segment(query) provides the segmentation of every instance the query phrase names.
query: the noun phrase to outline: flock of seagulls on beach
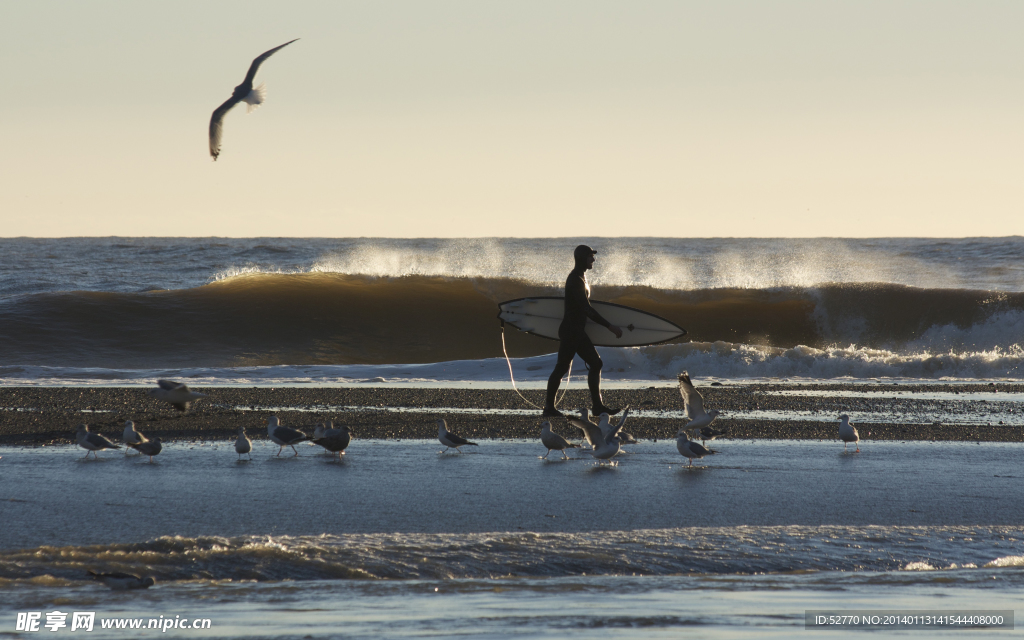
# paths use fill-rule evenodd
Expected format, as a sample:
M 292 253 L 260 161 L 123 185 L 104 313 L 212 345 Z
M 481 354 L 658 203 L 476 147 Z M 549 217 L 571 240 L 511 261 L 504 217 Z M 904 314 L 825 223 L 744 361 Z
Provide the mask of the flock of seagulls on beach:
M 542 458 L 547 459 L 552 451 L 558 451 L 564 459 L 570 459 L 565 450 L 578 448 L 585 451 L 600 464 L 609 463 L 621 452 L 623 445 L 636 444 L 637 440 L 623 429 L 630 411 L 628 406 L 616 422 L 607 412 L 593 418 L 586 407 L 580 407 L 580 418 L 567 417 L 567 424 L 581 430 L 583 441 L 578 445 L 553 430 L 551 421 L 540 423 L 540 442 L 548 451 Z M 707 447 L 707 443 L 728 434 L 726 429 L 720 430 L 710 426 L 721 411 L 705 409 L 703 398 L 694 386 L 686 371 L 678 376 L 679 389 L 683 400 L 687 422 L 677 431 L 675 438 L 677 450 L 692 468 L 693 461 L 718 453 Z M 267 438 L 279 447 L 276 456 L 280 456 L 286 447 L 291 448 L 295 456 L 300 455 L 295 445 L 305 442 L 320 446 L 339 461 L 351 442 L 352 432 L 347 426 L 335 427 L 331 421 L 316 424 L 312 436 L 297 428 L 283 426 L 277 416 L 270 416 L 267 425 Z M 170 404 L 179 411 L 187 411 L 191 403 L 207 395 L 190 390 L 186 384 L 159 379 L 157 389 L 149 390 L 149 395 Z M 160 437 L 149 438 L 137 430 L 133 421 L 127 420 L 124 425 L 122 440 L 127 456 L 129 448 L 148 458 L 150 463 L 163 449 Z M 98 451 L 123 448 L 101 434 L 92 432 L 86 424 L 79 424 L 76 434 L 76 443 L 87 451 L 85 460 L 91 455 L 98 459 Z M 437 420 L 438 432 L 437 439 L 446 448 L 438 453 L 456 452 L 463 453 L 462 447 L 478 445 L 450 430 L 444 418 Z M 844 444 L 844 452 L 851 442 L 859 448 L 859 434 L 844 413 L 838 425 L 838 437 Z M 240 462 L 245 455 L 252 460 L 252 443 L 243 425 L 238 431 L 234 446 Z
M 706 443 L 727 434 L 727 430 L 714 429 L 711 424 L 721 412 L 705 410 L 702 396 L 694 387 L 687 372 L 679 374 L 679 387 L 688 421 L 675 435 L 677 450 L 692 467 L 693 461 L 718 453 L 706 447 Z M 623 444 L 636 444 L 634 437 L 623 431 L 629 412 L 628 406 L 616 422 L 605 412 L 594 420 L 584 406 L 578 418 L 568 418 L 567 423 L 581 430 L 584 442 L 589 445 L 588 453 L 601 464 L 615 464 L 610 460 L 620 453 Z M 278 416 L 270 416 L 267 425 L 267 437 L 279 447 L 277 457 L 289 446 L 298 457 L 297 443 L 309 442 L 320 446 L 340 460 L 351 441 L 351 432 L 346 425 L 336 429 L 331 421 L 317 424 L 311 436 L 301 430 L 281 425 Z M 169 403 L 178 411 L 187 411 L 191 402 L 206 396 L 190 390 L 185 384 L 160 379 L 158 388 L 149 392 L 152 397 Z M 155 579 L 121 572 L 97 573 L 89 571 L 88 576 L 115 591 L 145 589 L 155 584 Z M 162 449 L 160 438 L 149 438 L 137 430 L 133 421 L 127 420 L 124 426 L 121 442 L 149 458 L 150 464 Z M 548 452 L 540 458 L 547 459 L 552 451 L 559 451 L 564 459 L 571 459 L 566 454 L 567 449 L 582 449 L 583 444 L 574 443 L 552 430 L 550 420 L 541 423 L 540 441 Z M 87 450 L 85 459 L 101 450 L 122 448 L 101 434 L 91 432 L 86 424 L 80 424 L 76 434 L 77 444 Z M 462 454 L 461 447 L 478 445 L 451 431 L 444 419 L 437 419 L 438 432 L 437 439 L 445 448 L 440 454 L 452 449 Z M 848 415 L 842 414 L 839 425 L 839 439 L 844 442 L 844 452 L 849 443 L 859 444 L 858 431 L 850 424 Z M 234 446 L 239 462 L 245 454 L 251 461 L 252 443 L 243 425 L 238 431 Z
M 351 442 L 351 430 L 346 426 L 335 428 L 332 421 L 316 425 L 312 437 L 298 429 L 282 426 L 277 416 L 271 416 L 268 420 L 267 430 L 268 438 L 279 446 L 278 457 L 287 446 L 299 455 L 294 445 L 307 441 L 320 446 L 339 459 Z M 159 380 L 157 389 L 149 391 L 150 396 L 169 403 L 179 411 L 187 411 L 191 403 L 207 395 L 191 391 L 186 384 L 165 380 Z M 136 429 L 134 421 L 128 419 L 123 426 L 122 441 L 125 446 L 149 457 L 150 463 L 162 450 L 162 442 L 159 437 L 149 438 Z M 99 433 L 91 432 L 87 424 L 79 424 L 76 433 L 76 443 L 87 451 L 85 459 L 92 455 L 98 459 L 97 452 L 106 449 L 121 449 L 121 447 Z M 246 454 L 251 461 L 252 443 L 243 425 L 239 430 L 234 445 L 239 460 Z

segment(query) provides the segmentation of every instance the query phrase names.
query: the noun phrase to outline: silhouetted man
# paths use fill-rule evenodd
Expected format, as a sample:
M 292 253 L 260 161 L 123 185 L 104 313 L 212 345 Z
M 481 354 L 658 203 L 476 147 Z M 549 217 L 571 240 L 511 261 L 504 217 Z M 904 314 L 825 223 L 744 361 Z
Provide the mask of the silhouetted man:
M 564 316 L 559 328 L 560 343 L 557 362 L 548 382 L 545 407 L 542 416 L 547 417 L 557 417 L 562 415 L 553 405 L 562 378 L 570 368 L 573 357 L 578 354 L 589 368 L 588 383 L 592 397 L 593 415 L 603 414 L 615 415 L 620 410 L 607 408 L 603 402 L 600 389 L 602 362 L 592 341 L 585 331 L 586 321 L 590 319 L 607 328 L 618 337 L 622 337 L 622 330 L 602 317 L 589 303 L 590 289 L 585 272 L 593 267 L 596 251 L 586 245 L 578 245 L 574 251 L 575 266 L 568 276 L 565 287 L 565 305 Z

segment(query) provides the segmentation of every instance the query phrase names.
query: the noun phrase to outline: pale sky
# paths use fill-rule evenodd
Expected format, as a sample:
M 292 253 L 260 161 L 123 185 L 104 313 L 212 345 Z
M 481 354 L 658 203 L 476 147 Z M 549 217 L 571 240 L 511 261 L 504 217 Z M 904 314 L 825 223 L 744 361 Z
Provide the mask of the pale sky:
M 0 0 L 0 236 L 277 236 L 380 237 L 719 236 L 998 236 L 1024 234 L 1024 1 L 866 1 L 463 1 L 183 2 Z M 253 57 L 296 36 L 302 38 L 265 62 L 256 79 L 267 83 L 268 101 L 251 115 L 239 106 L 227 115 L 221 160 L 211 162 L 206 139 L 210 114 L 242 79 Z

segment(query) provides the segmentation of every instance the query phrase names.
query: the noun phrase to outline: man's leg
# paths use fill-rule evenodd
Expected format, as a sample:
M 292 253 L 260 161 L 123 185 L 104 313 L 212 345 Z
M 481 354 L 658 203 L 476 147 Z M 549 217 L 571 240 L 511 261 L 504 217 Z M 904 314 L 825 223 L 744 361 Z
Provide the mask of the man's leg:
M 585 335 L 577 347 L 577 352 L 587 365 L 589 370 L 588 383 L 592 398 L 592 411 L 595 416 L 605 413 L 616 415 L 620 409 L 613 409 L 604 405 L 600 388 L 601 382 L 601 373 L 603 362 L 589 337 Z
M 562 340 L 559 347 L 558 358 L 554 369 L 548 380 L 546 399 L 542 417 L 559 417 L 562 415 L 554 406 L 556 395 L 562 378 L 569 369 L 572 359 L 575 355 L 576 351 L 575 346 L 571 341 L 566 340 Z

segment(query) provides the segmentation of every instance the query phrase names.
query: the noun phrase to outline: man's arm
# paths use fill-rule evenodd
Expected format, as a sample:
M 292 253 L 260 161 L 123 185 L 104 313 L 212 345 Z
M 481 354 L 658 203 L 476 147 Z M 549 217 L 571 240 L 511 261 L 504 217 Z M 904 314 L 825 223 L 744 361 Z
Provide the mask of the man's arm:
M 586 286 L 582 278 L 574 278 L 570 277 L 566 284 L 565 292 L 567 303 L 579 311 L 582 311 L 586 317 L 607 328 L 618 337 L 622 337 L 622 330 L 604 318 L 600 314 L 590 303 L 586 291 Z
M 591 319 L 595 322 L 609 329 L 618 338 L 622 338 L 622 330 L 617 326 L 612 324 L 602 316 L 600 314 L 590 303 L 587 297 L 584 288 L 583 293 L 583 298 L 586 308 L 587 317 Z
M 588 299 L 587 303 L 587 316 L 594 321 L 599 324 L 607 328 L 612 327 L 611 323 L 601 316 L 597 310 L 592 306 Z

